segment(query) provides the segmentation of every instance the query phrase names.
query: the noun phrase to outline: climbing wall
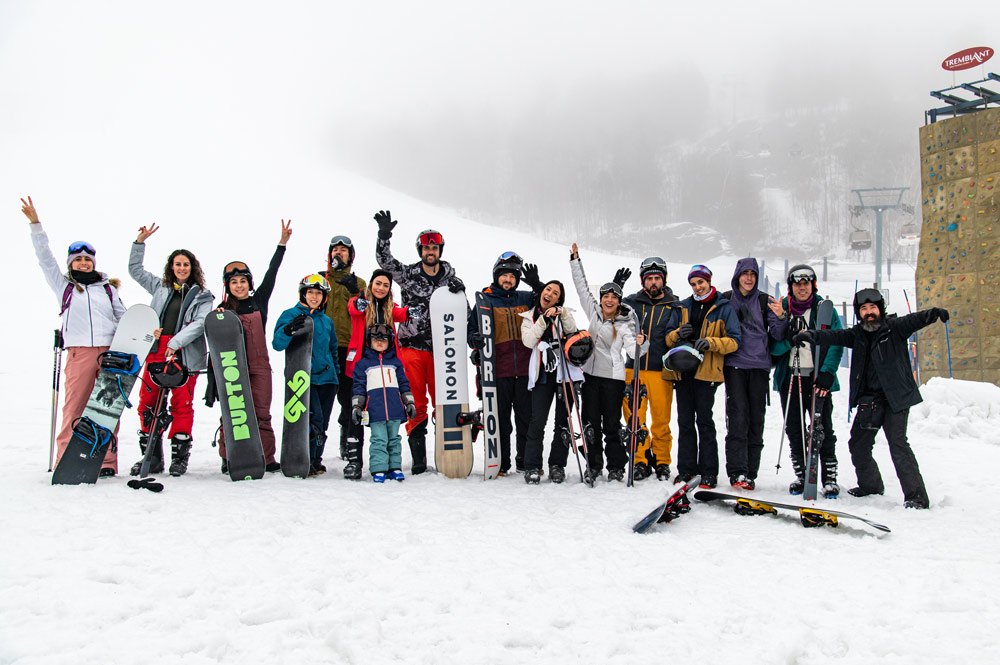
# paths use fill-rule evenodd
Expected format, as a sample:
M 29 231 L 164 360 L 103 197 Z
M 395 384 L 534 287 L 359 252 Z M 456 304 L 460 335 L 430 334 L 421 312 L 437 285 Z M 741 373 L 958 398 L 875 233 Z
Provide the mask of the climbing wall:
M 950 341 L 951 373 L 955 378 L 991 382 L 1000 386 L 1000 203 L 1000 108 L 993 108 L 927 125 L 920 129 L 922 180 L 922 225 L 916 274 L 917 303 L 919 308 L 944 307 L 951 313 L 947 339 L 944 325 L 935 324 L 918 333 L 919 365 L 921 382 L 935 376 L 949 376 L 948 342 Z

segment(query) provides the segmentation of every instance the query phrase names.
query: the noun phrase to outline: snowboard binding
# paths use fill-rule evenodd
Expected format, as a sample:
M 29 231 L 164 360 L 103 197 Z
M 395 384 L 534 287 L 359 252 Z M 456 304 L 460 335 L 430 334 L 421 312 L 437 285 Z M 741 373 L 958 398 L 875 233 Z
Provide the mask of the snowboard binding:
M 826 526 L 836 528 L 839 524 L 838 518 L 834 515 L 818 510 L 807 508 L 799 508 L 801 522 L 803 526 L 808 528 Z
M 81 416 L 74 421 L 73 430 L 74 434 L 78 436 L 90 446 L 90 450 L 87 456 L 93 458 L 98 451 L 104 451 L 109 445 L 111 451 L 117 451 L 117 439 L 112 431 L 98 424 L 86 416 Z
M 750 515 L 777 514 L 777 511 L 774 507 L 749 499 L 740 498 L 737 501 L 733 511 L 740 515 Z

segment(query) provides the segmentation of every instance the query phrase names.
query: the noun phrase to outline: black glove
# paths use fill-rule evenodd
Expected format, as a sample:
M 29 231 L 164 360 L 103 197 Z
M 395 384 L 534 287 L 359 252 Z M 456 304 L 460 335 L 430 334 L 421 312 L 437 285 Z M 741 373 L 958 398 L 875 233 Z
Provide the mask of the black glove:
M 804 330 L 795 334 L 792 338 L 792 344 L 797 347 L 802 347 L 806 343 L 813 344 L 815 337 L 812 330 Z
M 699 338 L 693 342 L 693 348 L 700 352 L 704 352 L 708 350 L 710 346 L 710 344 L 708 340 L 704 338 Z
M 330 264 L 332 270 L 336 271 L 341 269 L 347 265 L 343 263 L 339 257 L 332 257 Z
M 525 263 L 522 268 L 523 280 L 533 291 L 540 291 L 543 285 L 540 280 L 538 272 L 538 268 L 536 264 Z
M 475 332 L 470 335 L 470 339 L 471 345 L 474 349 L 480 350 L 484 347 L 485 343 L 485 339 L 483 335 L 479 332 Z
M 357 276 L 352 273 L 350 273 L 340 278 L 337 283 L 344 286 L 348 290 L 351 295 L 356 295 L 360 293 Z
M 475 366 L 479 366 L 481 363 L 481 353 L 479 349 L 475 347 L 470 355 L 470 360 Z
M 360 425 L 362 421 L 362 415 L 365 402 L 365 396 L 361 395 L 354 395 L 352 398 L 352 414 L 351 416 L 353 424 Z
M 393 228 L 397 225 L 398 221 L 392 221 L 390 211 L 386 210 L 387 211 L 380 211 L 373 216 L 378 225 L 379 229 L 378 236 L 381 239 L 387 239 L 391 238 Z
M 447 280 L 447 286 L 448 290 L 452 293 L 457 293 L 465 290 L 464 284 L 457 276 L 453 275 Z
M 143 479 L 133 479 L 128 481 L 127 486 L 133 489 L 139 490 L 140 489 L 147 489 L 153 492 L 159 492 L 163 490 L 164 486 L 163 484 L 155 481 L 155 479 L 147 477 Z
M 832 373 L 821 371 L 815 380 L 816 387 L 827 390 L 831 389 L 833 385 L 835 377 Z
M 302 331 L 305 326 L 305 321 L 308 315 L 303 313 L 298 315 L 283 327 L 283 332 L 289 336 L 293 336 Z
M 946 323 L 950 320 L 950 314 L 947 309 L 941 308 L 935 308 L 932 310 L 935 318 L 940 321 Z
M 403 403 L 404 409 L 408 419 L 412 420 L 416 414 L 415 401 L 412 392 L 402 392 L 401 396 Z
M 631 270 L 626 267 L 624 267 L 617 270 L 614 277 L 613 282 L 623 289 L 625 284 L 631 275 Z
M 687 340 L 694 337 L 694 333 L 692 325 L 689 323 L 684 323 L 677 328 L 677 331 L 679 338 Z
M 356 310 L 360 313 L 364 313 L 367 309 L 368 305 L 369 304 L 367 300 L 361 297 L 355 298 L 355 306 Z

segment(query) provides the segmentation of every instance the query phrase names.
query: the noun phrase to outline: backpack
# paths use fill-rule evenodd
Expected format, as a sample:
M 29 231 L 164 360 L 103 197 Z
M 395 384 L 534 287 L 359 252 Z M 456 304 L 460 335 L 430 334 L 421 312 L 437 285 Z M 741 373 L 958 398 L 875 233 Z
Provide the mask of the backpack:
M 762 320 L 765 333 L 769 333 L 769 320 L 768 316 L 769 308 L 769 295 L 759 290 L 758 297 L 762 315 Z M 736 312 L 739 322 L 743 323 L 745 314 L 742 308 Z M 722 296 L 731 302 L 732 298 L 732 290 L 722 293 Z
M 70 305 L 74 283 L 70 282 L 67 285 L 64 291 L 62 299 L 62 303 L 59 315 L 61 317 Z M 114 305 L 113 295 L 110 284 L 104 282 L 103 286 L 112 304 L 112 309 Z

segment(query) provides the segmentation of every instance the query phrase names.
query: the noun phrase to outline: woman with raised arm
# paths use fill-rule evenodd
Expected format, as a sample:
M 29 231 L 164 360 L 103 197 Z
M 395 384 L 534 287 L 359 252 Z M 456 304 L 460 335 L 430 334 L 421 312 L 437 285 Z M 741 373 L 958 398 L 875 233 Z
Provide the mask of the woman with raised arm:
M 111 279 L 104 273 L 96 271 L 96 249 L 88 242 L 78 241 L 69 245 L 64 269 L 54 257 L 30 196 L 26 200 L 22 199 L 22 213 L 28 218 L 32 243 L 46 281 L 60 302 L 61 330 L 64 345 L 67 350 L 62 423 L 57 439 L 56 467 L 72 437 L 74 423 L 83 413 L 100 370 L 100 355 L 108 350 L 120 319 L 126 309 L 118 294 L 119 279 Z M 101 477 L 115 476 L 117 472 L 117 454 L 115 446 L 108 446 L 100 473 Z
M 189 370 L 189 378 L 183 386 L 170 390 L 171 424 L 169 434 L 171 449 L 170 476 L 180 476 L 186 472 L 192 444 L 193 400 L 197 373 L 207 368 L 208 354 L 204 334 L 205 316 L 212 310 L 213 294 L 205 288 L 203 273 L 199 262 L 193 253 L 185 249 L 177 249 L 169 254 L 161 276 L 146 271 L 143 266 L 146 240 L 160 228 L 154 223 L 150 227 L 142 226 L 132 246 L 129 263 L 129 275 L 153 296 L 150 305 L 159 315 L 160 327 L 153 332 L 157 342 L 146 360 L 138 410 L 141 426 L 139 441 L 142 456 L 146 454 L 149 433 L 154 416 L 153 410 L 161 390 L 150 379 L 148 368 L 150 362 L 160 362 L 175 357 Z M 156 441 L 157 448 L 151 455 L 150 472 L 159 474 L 165 469 L 161 438 Z M 139 475 L 142 462 L 142 458 L 131 468 L 131 476 Z

